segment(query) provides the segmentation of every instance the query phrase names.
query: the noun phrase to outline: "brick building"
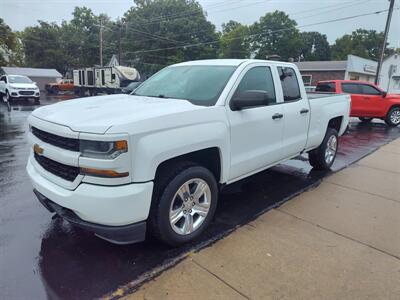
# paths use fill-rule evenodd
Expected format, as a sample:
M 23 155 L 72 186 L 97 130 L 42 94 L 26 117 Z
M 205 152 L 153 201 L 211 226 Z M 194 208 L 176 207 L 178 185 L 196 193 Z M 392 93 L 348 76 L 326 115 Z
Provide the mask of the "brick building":
M 315 86 L 318 81 L 327 80 L 336 80 L 334 79 L 342 80 L 344 79 L 368 81 L 373 82 L 375 78 L 377 63 L 371 60 L 352 55 L 348 55 L 347 60 L 339 61 L 313 61 L 295 62 L 301 72 L 305 86 Z

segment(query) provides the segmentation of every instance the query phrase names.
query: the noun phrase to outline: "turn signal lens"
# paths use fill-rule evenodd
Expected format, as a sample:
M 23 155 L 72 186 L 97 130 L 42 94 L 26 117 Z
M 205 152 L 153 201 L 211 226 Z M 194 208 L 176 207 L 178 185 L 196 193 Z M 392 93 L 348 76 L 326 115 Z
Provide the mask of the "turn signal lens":
M 103 170 L 88 168 L 80 168 L 80 172 L 82 175 L 86 175 L 99 177 L 106 178 L 118 178 L 125 177 L 129 176 L 129 172 L 125 172 L 121 173 L 111 170 Z
M 113 144 L 115 145 L 115 149 L 118 150 L 125 152 L 127 151 L 128 147 L 127 141 L 125 140 L 119 140 L 121 141 L 117 141 Z

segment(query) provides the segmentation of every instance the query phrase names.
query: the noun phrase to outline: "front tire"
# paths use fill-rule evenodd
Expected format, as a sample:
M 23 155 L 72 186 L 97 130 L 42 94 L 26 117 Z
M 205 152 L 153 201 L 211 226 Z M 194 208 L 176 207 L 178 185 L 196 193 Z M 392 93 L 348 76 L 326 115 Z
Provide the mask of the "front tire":
M 13 99 L 9 93 L 10 92 L 6 91 L 6 99 L 8 103 L 11 103 Z
M 400 107 L 394 107 L 390 109 L 385 119 L 386 124 L 392 127 L 395 127 L 399 125 L 400 123 Z
M 217 206 L 218 196 L 218 190 L 217 183 L 213 174 L 207 169 L 201 166 L 188 162 L 181 162 L 170 168 L 166 168 L 161 173 L 156 180 L 153 195 L 153 200 L 150 218 L 150 227 L 153 236 L 165 243 L 171 246 L 178 246 L 195 240 L 208 226 L 214 215 Z
M 322 143 L 318 148 L 313 150 L 309 152 L 309 161 L 311 165 L 314 168 L 318 170 L 329 170 L 333 164 L 336 157 L 338 146 L 338 132 L 332 128 L 328 128 L 326 134 Z
M 56 86 L 52 87 L 51 90 L 52 94 L 57 95 L 58 95 L 60 91 L 58 87 Z

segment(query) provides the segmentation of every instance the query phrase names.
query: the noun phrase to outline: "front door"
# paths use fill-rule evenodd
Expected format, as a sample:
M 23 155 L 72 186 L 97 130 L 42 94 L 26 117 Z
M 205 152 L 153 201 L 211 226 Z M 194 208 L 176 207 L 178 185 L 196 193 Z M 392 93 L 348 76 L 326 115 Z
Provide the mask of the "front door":
M 269 66 L 261 64 L 255 64 L 247 67 L 242 74 L 242 76 L 233 96 L 241 94 L 247 91 L 264 91 L 268 95 L 264 106 L 254 107 L 237 111 L 233 111 L 227 106 L 228 117 L 230 122 L 231 138 L 231 165 L 229 177 L 231 182 L 245 175 L 262 169 L 282 159 L 282 155 L 283 113 L 282 105 L 277 105 L 277 99 L 275 91 L 273 75 Z
M 370 85 L 366 84 L 361 84 L 360 87 L 361 85 L 362 104 L 360 107 L 361 113 L 363 116 L 367 116 L 376 117 L 382 116 L 383 113 L 384 103 L 382 103 L 383 97 L 381 91 Z

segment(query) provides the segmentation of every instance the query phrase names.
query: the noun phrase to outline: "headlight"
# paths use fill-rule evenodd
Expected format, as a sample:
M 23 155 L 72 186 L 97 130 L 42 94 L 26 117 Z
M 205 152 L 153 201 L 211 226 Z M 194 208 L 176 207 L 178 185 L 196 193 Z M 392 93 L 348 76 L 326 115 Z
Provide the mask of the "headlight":
M 128 151 L 128 144 L 126 140 L 114 141 L 110 142 L 96 141 L 84 140 L 80 140 L 80 151 L 83 157 L 103 159 L 113 159 L 119 156 L 119 155 Z

